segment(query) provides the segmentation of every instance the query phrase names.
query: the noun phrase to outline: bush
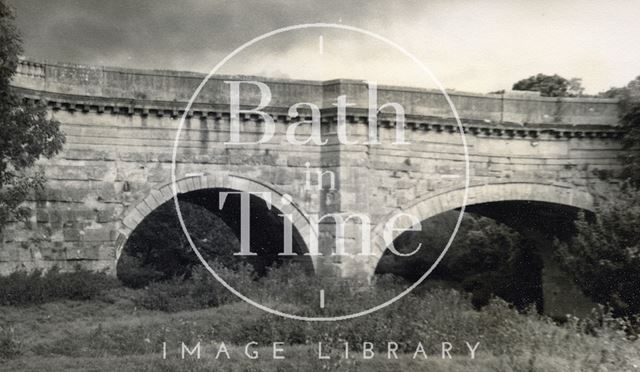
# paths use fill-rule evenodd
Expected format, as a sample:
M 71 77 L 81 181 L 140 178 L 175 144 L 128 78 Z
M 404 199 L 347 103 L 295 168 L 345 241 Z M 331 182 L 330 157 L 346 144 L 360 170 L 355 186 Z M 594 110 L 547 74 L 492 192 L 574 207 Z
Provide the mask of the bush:
M 188 278 L 195 269 L 201 266 L 201 262 L 195 254 L 185 237 L 177 217 L 173 199 L 158 207 L 154 212 L 144 219 L 140 225 L 133 231 L 124 248 L 117 267 L 118 278 L 127 286 L 134 288 L 141 288 L 155 281 L 168 280 L 180 276 Z M 187 222 L 193 240 L 206 259 L 216 259 L 222 261 L 229 267 L 235 267 L 242 259 L 232 254 L 239 243 L 231 230 L 222 220 L 202 206 L 183 201 L 181 205 L 181 212 Z
M 143 265 L 141 258 L 129 255 L 124 251 L 118 262 L 117 271 L 118 279 L 126 286 L 132 288 L 142 288 L 154 282 L 160 281 L 165 278 L 165 274 L 147 265 Z
M 0 360 L 12 359 L 17 357 L 22 354 L 21 342 L 17 340 L 14 333 L 14 329 L 10 327 L 4 328 L 0 327 Z
M 637 151 L 640 147 L 640 75 L 627 84 L 625 87 L 617 88 L 612 88 L 607 91 L 600 94 L 600 96 L 619 99 L 619 107 L 620 123 L 625 131 L 623 138 L 623 144 L 624 148 L 631 151 L 626 151 L 620 156 L 624 166 L 622 170 L 622 177 L 636 187 L 640 187 L 640 153 Z
M 153 282 L 144 288 L 137 291 L 133 300 L 136 305 L 149 310 L 158 310 L 168 312 L 174 312 L 207 308 L 240 300 L 219 282 L 202 266 L 194 269 L 190 277 L 175 277 L 169 280 Z M 213 262 L 209 264 L 215 271 L 219 275 L 234 288 L 253 288 L 256 275 L 250 265 L 239 265 L 235 271 L 226 267 L 221 263 Z
M 207 281 L 202 281 L 177 277 L 172 280 L 152 283 L 147 287 L 140 291 L 140 295 L 133 300 L 135 304 L 149 310 L 156 310 L 168 312 L 174 312 L 199 309 L 218 306 L 220 302 L 217 292 L 213 286 L 207 285 Z
M 218 306 L 219 302 L 216 294 L 213 290 L 206 291 L 194 281 L 181 278 L 175 278 L 172 280 L 152 283 L 147 287 L 139 292 L 141 293 L 134 299 L 134 303 L 139 306 L 149 310 L 157 310 L 167 312 L 174 312 Z
M 458 287 L 472 293 L 474 305 L 478 308 L 487 305 L 492 296 L 499 296 L 523 310 L 533 303 L 540 309 L 542 308 L 542 297 L 541 278 L 542 262 L 536 249 L 515 230 L 492 219 L 468 213 L 464 215 L 458 234 L 448 252 L 431 275 L 428 281 L 440 280 L 452 287 Z M 415 255 L 408 257 L 399 257 L 388 252 L 382 258 L 377 269 L 377 273 L 390 273 L 404 277 L 414 282 L 433 264 L 448 240 L 458 217 L 458 211 L 452 211 L 422 222 L 422 231 L 403 234 L 395 241 L 400 251 L 412 250 L 421 243 L 425 243 Z
M 105 273 L 98 273 L 78 268 L 73 272 L 60 272 L 56 266 L 45 273 L 41 270 L 35 270 L 31 272 L 18 271 L 4 277 L 0 277 L 0 305 L 19 306 L 31 305 L 66 299 L 73 300 L 87 300 L 95 298 L 105 290 L 119 286 L 117 279 L 110 277 Z
M 617 199 L 606 202 L 597 209 L 595 216 L 591 221 L 582 213 L 575 223 L 577 231 L 576 236 L 567 244 L 557 242 L 559 255 L 564 266 L 587 296 L 597 302 L 611 305 L 616 316 L 628 316 L 640 313 L 640 243 L 640 236 L 637 231 L 640 224 L 640 190 L 626 189 Z

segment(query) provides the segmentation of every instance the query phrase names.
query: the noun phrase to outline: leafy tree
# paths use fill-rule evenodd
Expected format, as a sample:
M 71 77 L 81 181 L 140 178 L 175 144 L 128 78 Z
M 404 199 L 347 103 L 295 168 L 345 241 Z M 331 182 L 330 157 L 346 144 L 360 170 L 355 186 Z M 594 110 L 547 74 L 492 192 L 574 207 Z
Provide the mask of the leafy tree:
M 552 75 L 546 75 L 541 73 L 522 80 L 515 83 L 512 88 L 513 90 L 526 91 L 539 91 L 541 96 L 550 97 L 574 97 L 582 95 L 584 90 L 581 84 L 581 79 L 577 78 L 573 78 L 569 80 L 556 74 Z
M 621 103 L 626 110 L 626 105 L 636 101 L 640 101 L 640 76 L 639 76 L 629 82 L 625 87 L 613 87 L 606 91 L 599 94 L 600 97 L 609 98 L 616 98 L 621 100 Z
M 640 150 L 640 75 L 623 87 L 621 88 L 612 88 L 607 91 L 600 94 L 601 97 L 612 98 L 616 98 L 620 100 L 620 120 L 621 124 L 626 130 L 623 140 L 624 149 L 635 151 L 628 151 L 622 158 L 625 165 L 622 175 L 625 178 L 635 187 L 640 187 L 640 155 L 637 150 Z
M 60 130 L 58 122 L 48 119 L 46 106 L 24 101 L 9 85 L 18 65 L 18 56 L 21 51 L 21 41 L 15 25 L 12 9 L 0 0 L 0 228 L 9 220 L 28 216 L 30 209 L 21 205 L 34 190 L 42 187 L 45 181 L 44 174 L 30 169 L 41 156 L 50 158 L 60 151 L 65 139 Z
M 542 262 L 534 247 L 515 230 L 490 218 L 480 217 L 475 219 L 473 224 L 447 257 L 444 268 L 448 271 L 448 275 L 451 279 L 461 282 L 465 290 L 472 292 L 472 302 L 479 307 L 488 304 L 491 296 L 498 296 L 515 305 L 521 310 L 534 303 L 538 310 L 542 310 L 542 295 L 541 278 Z
M 542 297 L 541 278 L 542 262 L 536 251 L 517 231 L 492 219 L 465 213 L 459 231 L 449 250 L 430 277 L 430 281 L 438 280 L 458 286 L 462 289 L 471 292 L 474 305 L 478 307 L 486 305 L 494 294 L 514 304 L 521 310 L 534 303 L 542 310 Z M 384 254 L 377 268 L 377 273 L 393 273 L 414 282 L 433 264 L 448 240 L 458 217 L 458 211 L 451 211 L 422 222 L 422 231 L 402 234 L 394 243 L 397 249 L 402 252 L 412 251 L 422 242 L 422 247 L 414 256 L 402 257 L 391 254 Z
M 600 97 L 620 99 L 620 123 L 627 130 L 623 139 L 624 147 L 629 151 L 621 157 L 625 165 L 622 175 L 628 182 L 616 198 L 605 203 L 598 208 L 594 217 L 590 219 L 582 213 L 575 223 L 577 231 L 576 235 L 568 244 L 557 243 L 559 255 L 566 269 L 585 293 L 596 302 L 610 304 L 617 315 L 630 315 L 640 313 L 640 238 L 637 231 L 640 221 L 640 156 L 637 151 L 640 146 L 640 76 L 623 87 L 610 89 L 599 94 Z
M 569 81 L 569 86 L 567 92 L 569 97 L 579 97 L 583 96 L 585 88 L 582 85 L 582 79 L 580 78 L 571 78 Z
M 125 246 L 117 267 L 118 277 L 127 285 L 133 287 L 145 286 L 151 282 L 171 279 L 177 277 L 189 278 L 195 268 L 202 264 L 192 250 L 179 223 L 173 201 L 169 201 L 158 208 L 141 223 L 132 233 Z M 180 202 L 181 212 L 189 227 L 189 232 L 194 242 L 207 261 L 217 261 L 227 267 L 234 268 L 242 261 L 239 257 L 232 254 L 238 250 L 239 242 L 229 227 L 211 212 L 201 206 L 185 202 Z
M 612 306 L 616 315 L 630 315 L 640 313 L 640 236 L 637 231 L 640 224 L 640 191 L 627 187 L 618 199 L 607 202 L 600 206 L 591 221 L 583 212 L 575 223 L 577 231 L 576 236 L 568 243 L 556 242 L 561 262 L 587 296 L 597 302 Z

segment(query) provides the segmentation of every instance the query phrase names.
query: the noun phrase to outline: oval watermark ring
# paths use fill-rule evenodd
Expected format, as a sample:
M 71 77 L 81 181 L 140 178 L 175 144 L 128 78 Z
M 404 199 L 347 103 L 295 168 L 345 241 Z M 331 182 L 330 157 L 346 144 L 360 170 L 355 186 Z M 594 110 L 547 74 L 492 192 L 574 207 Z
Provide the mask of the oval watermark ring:
M 198 86 L 189 100 L 179 123 L 173 148 L 171 168 L 171 178 L 173 197 L 179 222 L 182 229 L 191 247 L 198 258 L 213 277 L 236 296 L 255 307 L 272 314 L 295 320 L 312 321 L 335 321 L 351 319 L 372 313 L 392 304 L 408 294 L 425 280 L 438 265 L 449 249 L 460 227 L 466 206 L 470 181 L 470 170 L 468 149 L 464 129 L 456 109 L 450 97 L 436 76 L 416 57 L 401 46 L 390 40 L 373 32 L 356 27 L 341 24 L 323 23 L 309 23 L 289 26 L 277 29 L 259 36 L 249 41 L 237 48 L 216 64 Z M 286 313 L 266 306 L 247 297 L 231 286 L 217 274 L 204 258 L 194 243 L 186 226 L 180 210 L 176 174 L 176 163 L 177 151 L 181 133 L 186 118 L 195 100 L 210 78 L 232 58 L 247 48 L 260 41 L 276 35 L 291 31 L 303 29 L 321 29 L 323 28 L 346 30 L 362 34 L 371 37 L 391 46 L 413 61 L 436 85 L 445 98 L 452 112 L 457 124 L 463 146 L 465 165 L 465 183 L 462 203 L 460 208 L 460 212 L 453 231 L 445 247 L 430 268 L 415 282 L 399 294 L 383 303 L 360 312 L 331 317 L 309 317 Z

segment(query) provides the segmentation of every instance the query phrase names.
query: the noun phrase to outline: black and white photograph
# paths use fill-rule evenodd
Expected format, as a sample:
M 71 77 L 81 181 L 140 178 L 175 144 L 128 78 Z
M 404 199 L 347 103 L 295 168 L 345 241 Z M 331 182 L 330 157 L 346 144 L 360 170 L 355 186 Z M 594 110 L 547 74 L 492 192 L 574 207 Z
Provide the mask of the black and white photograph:
M 640 372 L 640 2 L 629 0 L 486 0 L 372 1 L 267 0 L 0 0 L 0 371 L 277 371 Z

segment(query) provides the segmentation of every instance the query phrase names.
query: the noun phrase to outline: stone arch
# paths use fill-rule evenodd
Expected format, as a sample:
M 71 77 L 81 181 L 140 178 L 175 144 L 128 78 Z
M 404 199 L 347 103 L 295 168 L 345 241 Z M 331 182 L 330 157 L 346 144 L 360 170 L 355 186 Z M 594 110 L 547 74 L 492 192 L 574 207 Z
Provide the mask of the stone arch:
M 470 186 L 468 190 L 467 205 L 506 201 L 537 201 L 569 206 L 585 210 L 593 211 L 596 204 L 596 198 L 589 192 L 573 188 L 541 183 L 501 183 Z M 464 195 L 464 188 L 457 188 L 441 192 L 428 194 L 418 199 L 413 203 L 400 211 L 417 217 L 421 221 L 425 220 L 447 211 L 461 208 Z M 367 260 L 365 269 L 368 279 L 374 275 L 377 265 L 387 248 L 382 232 L 385 224 L 393 215 L 400 212 L 396 210 L 386 216 L 376 225 L 372 231 L 371 257 Z M 409 222 L 406 218 L 397 221 L 396 227 L 400 229 L 409 227 Z
M 216 188 L 223 188 L 246 192 L 270 192 L 272 196 L 271 205 L 285 214 L 293 216 L 291 220 L 293 227 L 297 230 L 302 241 L 297 243 L 306 248 L 310 246 L 311 239 L 317 239 L 318 232 L 313 230 L 306 213 L 292 200 L 288 203 L 283 202 L 284 194 L 271 185 L 238 175 L 221 172 L 214 174 L 201 173 L 193 174 L 188 174 L 184 177 L 176 181 L 176 190 L 178 194 L 201 190 Z M 115 246 L 116 251 L 115 260 L 117 263 L 127 240 L 137 226 L 151 213 L 157 208 L 174 197 L 173 184 L 169 182 L 152 188 L 144 199 L 128 209 L 122 220 Z M 317 268 L 316 256 L 310 256 L 314 272 Z

